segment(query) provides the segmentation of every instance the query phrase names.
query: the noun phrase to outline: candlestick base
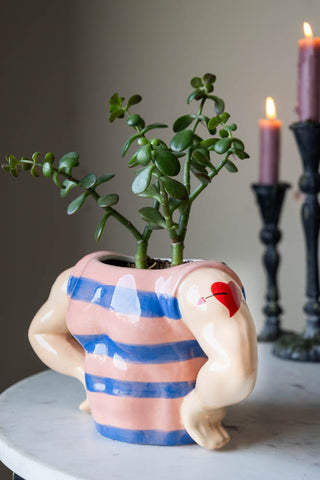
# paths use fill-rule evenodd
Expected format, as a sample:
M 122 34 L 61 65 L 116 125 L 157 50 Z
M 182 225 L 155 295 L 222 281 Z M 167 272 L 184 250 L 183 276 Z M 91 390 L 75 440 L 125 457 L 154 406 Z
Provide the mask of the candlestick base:
M 306 197 L 302 209 L 302 222 L 305 239 L 307 272 L 306 291 L 307 301 L 303 310 L 307 314 L 305 330 L 301 335 L 293 333 L 282 337 L 276 342 L 273 348 L 273 354 L 280 358 L 308 362 L 320 362 L 320 292 L 319 277 L 318 244 L 320 224 L 320 208 L 318 200 L 318 195 L 320 191 L 320 177 L 319 173 L 320 153 L 320 123 L 310 121 L 293 123 L 290 128 L 294 133 L 303 164 L 303 173 L 299 183 L 300 188 Z
M 283 336 L 293 333 L 292 331 L 284 330 L 281 327 L 281 323 L 278 317 L 267 317 L 264 324 L 262 329 L 257 337 L 258 342 L 273 342 L 277 340 Z
M 302 335 L 292 333 L 284 335 L 274 344 L 273 348 L 272 353 L 279 358 L 290 360 L 308 362 L 320 362 L 320 336 L 316 336 L 312 338 L 306 338 Z
M 281 233 L 278 227 L 281 211 L 286 192 L 290 185 L 286 183 L 280 183 L 273 185 L 256 184 L 251 186 L 255 193 L 261 216 L 263 223 L 263 227 L 260 233 L 260 239 L 266 248 L 263 257 L 263 264 L 265 268 L 267 279 L 266 306 L 262 309 L 266 319 L 262 330 L 258 336 L 258 341 L 269 342 L 275 341 L 285 333 L 281 328 L 280 315 L 284 312 L 279 304 L 279 293 L 277 283 L 277 273 L 280 262 L 280 256 L 277 250 L 277 245 L 281 238 Z

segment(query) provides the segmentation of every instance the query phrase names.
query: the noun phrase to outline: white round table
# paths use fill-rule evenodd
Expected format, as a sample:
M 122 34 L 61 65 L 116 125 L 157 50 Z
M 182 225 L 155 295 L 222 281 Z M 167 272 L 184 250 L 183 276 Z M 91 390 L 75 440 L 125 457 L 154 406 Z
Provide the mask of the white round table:
M 270 345 L 259 345 L 259 375 L 254 393 L 245 402 L 229 408 L 225 424 L 232 437 L 231 444 L 219 451 L 207 451 L 195 445 L 179 447 L 161 447 L 127 444 L 110 440 L 101 436 L 96 432 L 90 415 L 79 411 L 76 406 L 85 398 L 82 386 L 75 380 L 50 371 L 46 371 L 26 379 L 12 386 L 0 396 L 0 455 L 4 464 L 26 480 L 106 480 L 110 479 L 169 480 L 217 480 L 228 478 L 232 480 L 267 480 L 274 479 L 307 480 L 320 478 L 320 370 L 318 364 L 302 364 L 277 359 L 270 355 Z

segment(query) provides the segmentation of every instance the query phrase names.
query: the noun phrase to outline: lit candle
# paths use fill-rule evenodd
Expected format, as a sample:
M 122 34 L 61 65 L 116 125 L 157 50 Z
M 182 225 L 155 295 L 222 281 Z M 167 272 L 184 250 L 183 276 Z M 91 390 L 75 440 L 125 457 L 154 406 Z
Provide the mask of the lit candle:
M 278 183 L 279 163 L 280 134 L 282 122 L 276 118 L 276 108 L 272 97 L 267 97 L 266 102 L 266 113 L 267 119 L 259 119 L 260 141 L 260 168 L 259 183 L 269 185 Z
M 310 119 L 319 122 L 320 90 L 320 37 L 314 38 L 311 27 L 308 22 L 304 22 L 304 30 L 305 38 L 300 39 L 298 43 L 298 53 L 299 57 L 298 62 L 298 102 L 297 111 L 300 121 L 304 121 Z

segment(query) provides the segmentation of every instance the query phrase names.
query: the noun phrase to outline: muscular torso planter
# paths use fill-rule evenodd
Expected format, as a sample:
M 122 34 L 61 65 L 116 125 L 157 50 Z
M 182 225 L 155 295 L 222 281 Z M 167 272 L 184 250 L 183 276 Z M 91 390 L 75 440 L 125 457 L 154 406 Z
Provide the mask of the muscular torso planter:
M 129 258 L 105 252 L 99 252 L 84 257 L 74 268 L 63 273 L 57 280 L 46 303 L 35 316 L 30 328 L 29 337 L 33 347 L 41 359 L 52 368 L 81 379 L 87 391 L 88 403 L 81 404 L 84 410 L 89 406 L 98 431 L 103 435 L 114 439 L 134 443 L 165 445 L 179 445 L 195 442 L 207 448 L 220 448 L 229 441 L 229 436 L 221 424 L 227 406 L 238 402 L 250 394 L 255 384 L 257 363 L 255 328 L 245 300 L 243 288 L 239 279 L 225 264 L 209 261 L 194 261 L 168 269 L 146 270 L 115 266 L 115 259 L 125 264 Z M 108 265 L 108 258 L 114 264 Z
M 39 152 L 19 160 L 13 155 L 8 155 L 3 169 L 15 177 L 29 170 L 32 176 L 38 177 L 40 168 L 44 177 L 51 178 L 60 190 L 60 196 L 65 197 L 74 189 L 82 192 L 68 204 L 67 214 L 78 212 L 90 197 L 103 212 L 94 236 L 98 242 L 111 218 L 120 222 L 136 240 L 136 251 L 129 267 L 127 257 L 101 252 L 87 256 L 73 268 L 61 274 L 54 285 L 48 300 L 34 318 L 29 333 L 30 342 L 40 358 L 51 368 L 79 379 L 87 389 L 87 399 L 80 405 L 81 409 L 91 411 L 99 433 L 108 437 L 128 442 L 164 445 L 179 445 L 194 441 L 209 449 L 220 448 L 230 440 L 221 422 L 225 415 L 225 407 L 238 402 L 251 393 L 256 379 L 257 363 L 255 330 L 239 278 L 223 263 L 199 261 L 184 263 L 183 252 L 192 204 L 223 169 L 233 173 L 238 171 L 235 161 L 248 159 L 243 142 L 234 136 L 238 125 L 229 122 L 230 114 L 225 111 L 225 102 L 214 94 L 215 75 L 208 73 L 191 80 L 192 91 L 187 100 L 200 102 L 197 113 L 178 116 L 173 125 L 174 134 L 169 144 L 159 138 L 147 138 L 150 132 L 168 126 L 161 123 L 147 124 L 139 114 L 130 111 L 143 98 L 134 94 L 127 101 L 116 93 L 110 99 L 109 120 L 123 119 L 136 132 L 123 144 L 122 157 L 126 155 L 133 144 L 138 143 L 138 148 L 129 160 L 128 167 L 136 169 L 131 189 L 134 194 L 152 203 L 138 210 L 144 224 L 142 229 L 118 210 L 119 195 L 115 193 L 100 194 L 100 189 L 115 176 L 111 172 L 100 176 L 90 173 L 79 179 L 73 172 L 79 165 L 79 154 L 75 152 L 66 153 L 56 165 L 53 153 L 49 152 L 42 158 Z M 159 228 L 167 231 L 171 248 L 171 258 L 166 268 L 154 269 L 154 262 L 148 267 L 148 248 L 151 235 Z M 210 117 L 204 114 L 205 107 L 209 107 Z M 199 135 L 201 127 L 206 138 Z

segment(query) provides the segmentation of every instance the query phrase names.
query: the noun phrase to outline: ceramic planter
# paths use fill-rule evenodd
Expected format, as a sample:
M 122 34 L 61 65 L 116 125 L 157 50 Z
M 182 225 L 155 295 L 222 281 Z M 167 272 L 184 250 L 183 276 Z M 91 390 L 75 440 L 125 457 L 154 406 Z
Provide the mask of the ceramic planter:
M 129 258 L 106 252 L 98 252 L 87 256 L 58 278 L 46 303 L 37 314 L 30 328 L 29 337 L 33 347 L 42 360 L 53 369 L 77 377 L 84 383 L 91 412 L 98 431 L 104 436 L 117 440 L 133 443 L 164 445 L 180 445 L 196 442 L 207 448 L 219 448 L 229 441 L 229 436 L 220 423 L 225 414 L 225 407 L 243 399 L 252 391 L 256 377 L 257 363 L 255 330 L 245 299 L 243 287 L 238 277 L 224 264 L 211 261 L 197 261 L 162 270 L 142 270 L 114 265 L 115 261 L 125 262 Z

